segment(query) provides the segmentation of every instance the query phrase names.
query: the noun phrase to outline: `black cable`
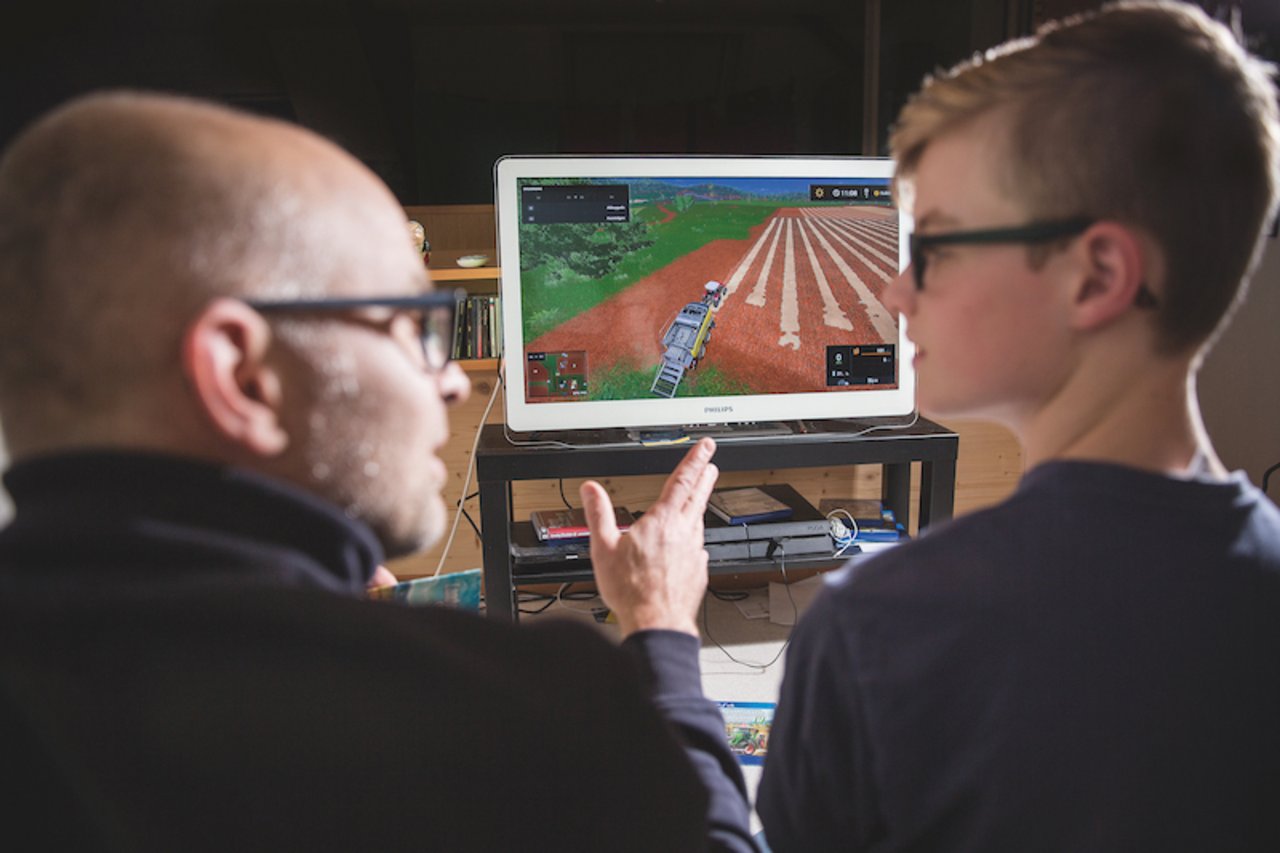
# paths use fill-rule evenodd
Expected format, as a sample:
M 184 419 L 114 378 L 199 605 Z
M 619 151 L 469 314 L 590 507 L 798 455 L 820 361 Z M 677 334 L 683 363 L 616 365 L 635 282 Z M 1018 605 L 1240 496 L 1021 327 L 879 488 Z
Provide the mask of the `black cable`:
M 1264 472 L 1261 483 L 1261 490 L 1265 493 L 1268 489 L 1268 482 L 1271 474 L 1280 468 L 1280 462 L 1277 462 L 1270 467 Z
M 460 508 L 464 519 L 466 520 L 473 530 L 477 538 L 482 538 L 480 530 L 478 526 L 472 518 L 465 508 Z
M 533 615 L 542 613 L 556 603 L 557 596 L 553 594 L 549 594 L 517 591 L 516 596 L 518 613 Z M 542 602 L 542 606 L 535 608 L 523 608 L 518 605 L 526 603 Z
M 564 479 L 560 478 L 558 482 L 560 496 L 567 509 L 574 509 L 573 505 L 568 500 L 565 494 L 564 487 Z
M 536 600 L 545 599 L 543 604 L 535 609 L 517 607 L 517 611 L 522 614 L 536 615 L 543 612 L 554 604 L 557 599 L 553 596 L 537 596 L 536 598 L 530 599 L 525 599 L 531 601 Z
M 744 590 L 728 591 L 724 591 L 709 589 L 710 594 L 719 600 L 730 602 L 744 600 L 749 597 L 749 592 Z
M 463 497 L 456 504 L 457 509 L 472 528 L 478 538 L 481 537 L 480 529 L 465 508 L 464 503 L 480 495 L 478 490 Z
M 517 592 L 517 605 L 538 602 L 542 602 L 541 606 L 534 609 L 517 607 L 519 613 L 532 614 L 542 613 L 558 601 L 585 601 L 598 598 L 598 592 L 587 589 L 576 591 L 569 590 L 577 582 L 568 582 L 563 584 L 556 594 L 550 594 L 526 592 Z

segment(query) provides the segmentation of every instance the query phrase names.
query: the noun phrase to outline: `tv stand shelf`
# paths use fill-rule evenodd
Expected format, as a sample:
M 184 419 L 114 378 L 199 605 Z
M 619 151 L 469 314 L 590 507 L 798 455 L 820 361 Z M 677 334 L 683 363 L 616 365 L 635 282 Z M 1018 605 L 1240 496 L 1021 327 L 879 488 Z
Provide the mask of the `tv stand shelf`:
M 688 445 L 649 446 L 613 443 L 572 447 L 533 447 L 514 445 L 507 440 L 502 423 L 484 425 L 476 454 L 483 547 L 484 585 L 489 617 L 514 622 L 518 617 L 514 588 L 519 585 L 591 580 L 590 562 L 584 559 L 536 573 L 516 574 L 511 548 L 513 534 L 512 483 L 517 481 L 581 477 L 633 476 L 670 473 L 687 451 Z M 875 464 L 882 465 L 882 498 L 904 525 L 909 526 L 911 464 L 921 462 L 918 527 L 952 517 L 958 442 L 956 433 L 922 418 L 910 427 L 862 434 L 835 426 L 824 432 L 822 422 L 809 422 L 807 434 L 740 439 L 719 443 L 714 462 L 723 471 Z M 774 561 L 715 563 L 711 571 L 718 573 L 769 569 Z M 838 563 L 828 558 L 810 560 L 797 557 L 786 561 L 798 567 L 819 567 Z

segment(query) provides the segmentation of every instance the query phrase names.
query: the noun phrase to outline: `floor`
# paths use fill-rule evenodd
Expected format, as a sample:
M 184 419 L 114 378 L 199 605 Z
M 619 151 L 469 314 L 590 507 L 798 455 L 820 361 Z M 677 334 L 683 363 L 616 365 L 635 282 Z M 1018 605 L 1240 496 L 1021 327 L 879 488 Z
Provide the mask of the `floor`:
M 704 690 L 708 697 L 717 701 L 776 703 L 785 664 L 785 648 L 795 613 L 802 612 L 820 579 L 812 578 L 792 585 L 790 590 L 779 584 L 750 589 L 707 593 L 699 620 L 702 632 L 701 662 Z M 521 613 L 521 621 L 549 618 L 573 618 L 591 622 L 616 637 L 616 626 L 599 620 L 606 610 L 599 597 L 569 593 L 567 598 L 524 601 L 521 606 L 526 611 L 547 606 L 537 614 Z M 753 800 L 762 767 L 748 764 L 742 767 Z M 753 833 L 760 831 L 759 821 L 752 812 Z M 772 586 L 773 607 L 769 606 Z

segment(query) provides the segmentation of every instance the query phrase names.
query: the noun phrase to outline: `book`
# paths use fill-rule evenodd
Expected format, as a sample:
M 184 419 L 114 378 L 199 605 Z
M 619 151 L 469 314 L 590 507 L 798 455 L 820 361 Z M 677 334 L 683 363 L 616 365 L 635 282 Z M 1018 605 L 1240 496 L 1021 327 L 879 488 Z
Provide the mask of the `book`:
M 583 508 L 571 508 L 535 510 L 530 513 L 530 521 L 539 539 L 543 541 L 562 540 L 585 540 L 589 538 L 590 532 Z M 615 521 L 620 531 L 624 532 L 629 529 L 634 520 L 632 515 L 625 507 L 615 507 Z
M 791 518 L 794 511 L 790 506 L 767 493 L 761 487 L 745 487 L 713 491 L 708 501 L 707 509 L 729 524 L 742 524 Z
M 767 752 L 769 735 L 777 703 L 719 701 L 718 705 L 724 720 L 725 732 L 730 748 L 741 764 L 752 765 L 763 764 Z
M 753 522 L 745 524 L 731 524 L 709 510 L 704 514 L 704 542 L 708 544 L 733 541 L 777 539 L 783 537 L 804 537 L 830 534 L 831 525 L 829 520 L 791 486 L 787 484 L 767 484 L 756 487 L 792 509 L 792 515 L 787 518 Z

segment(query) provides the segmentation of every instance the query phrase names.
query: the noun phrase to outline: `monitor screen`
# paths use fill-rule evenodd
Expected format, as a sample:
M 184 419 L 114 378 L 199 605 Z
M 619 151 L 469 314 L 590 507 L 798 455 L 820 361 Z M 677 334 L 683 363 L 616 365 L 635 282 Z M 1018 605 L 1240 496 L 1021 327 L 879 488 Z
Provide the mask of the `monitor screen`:
M 885 158 L 719 157 L 506 157 L 495 165 L 507 423 L 517 431 L 751 423 L 765 421 L 902 416 L 914 411 L 914 384 L 910 347 L 900 323 L 881 303 L 881 294 L 906 263 L 906 230 L 890 196 L 891 161 Z

